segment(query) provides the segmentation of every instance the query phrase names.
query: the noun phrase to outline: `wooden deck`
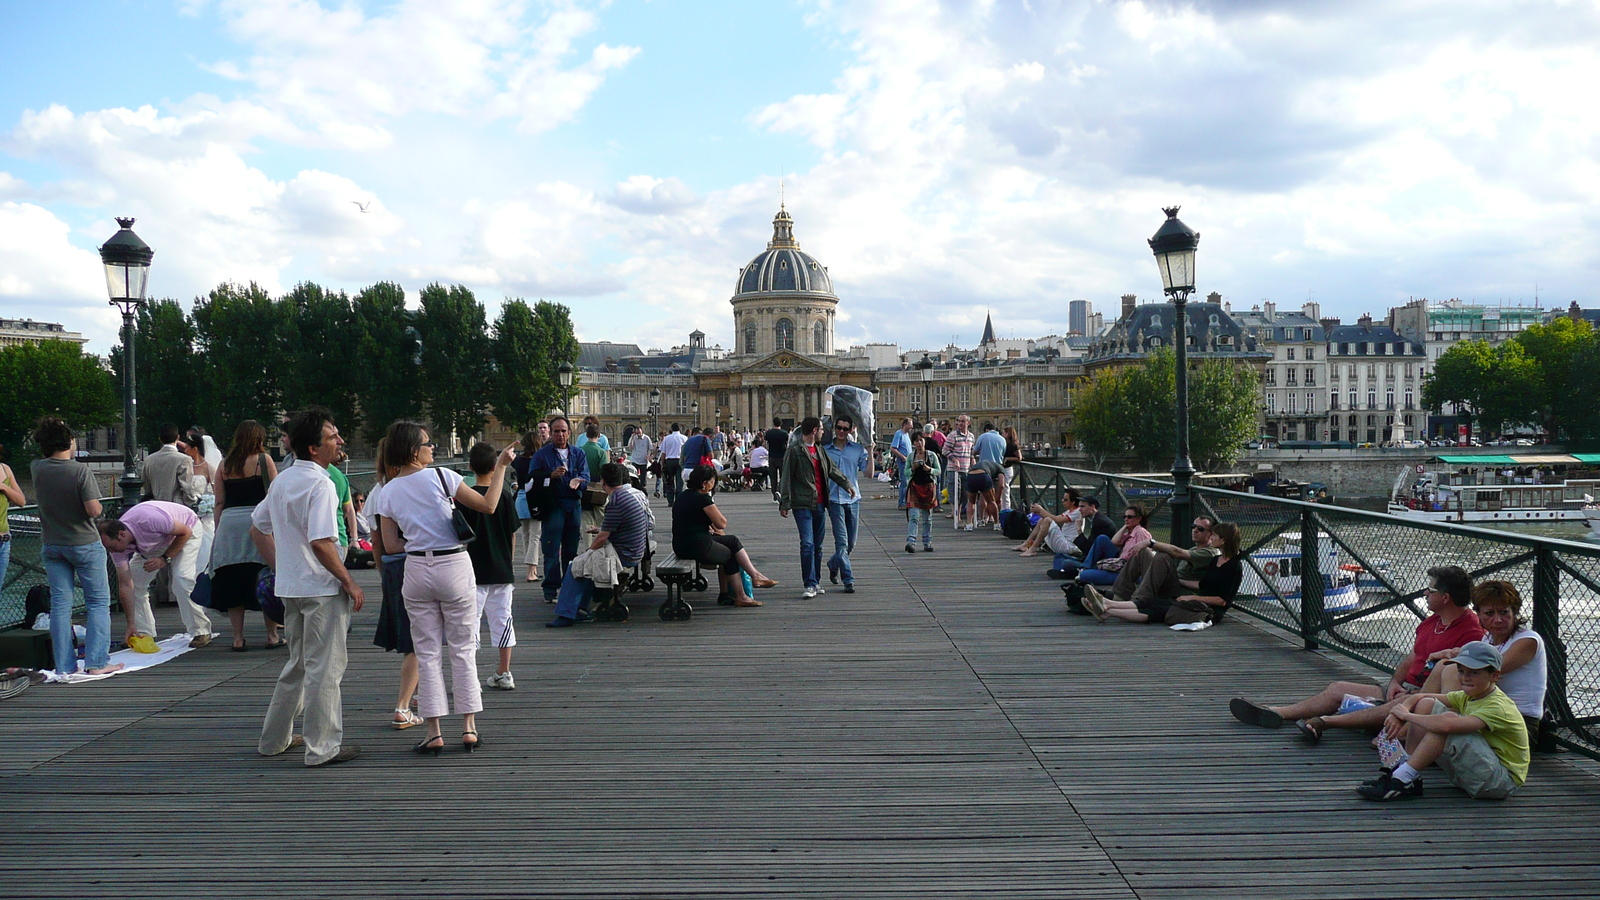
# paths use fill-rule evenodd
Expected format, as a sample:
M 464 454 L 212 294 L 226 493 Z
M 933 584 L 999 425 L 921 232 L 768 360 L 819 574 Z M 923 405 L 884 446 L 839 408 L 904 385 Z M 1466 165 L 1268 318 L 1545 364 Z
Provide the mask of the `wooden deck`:
M 633 600 L 633 621 L 550 631 L 537 591 L 518 585 L 517 691 L 486 693 L 485 752 L 419 759 L 407 751 L 420 732 L 387 729 L 399 661 L 370 645 L 378 592 L 356 619 L 344 692 L 346 735 L 365 750 L 357 763 L 308 771 L 297 756 L 258 758 L 254 742 L 282 655 L 228 652 L 226 640 L 151 671 L 87 686 L 40 686 L 0 706 L 0 811 L 14 838 L 0 866 L 5 898 L 116 897 L 1035 897 L 1592 897 L 1600 895 L 1600 782 L 1591 763 L 1565 755 L 1537 757 L 1529 784 L 1508 803 L 1474 803 L 1431 772 L 1425 800 L 1396 805 L 1366 804 L 1352 790 L 1376 765 L 1360 735 L 1332 735 L 1318 748 L 1232 721 L 1228 698 L 1294 699 L 1354 670 L 1238 620 L 1194 635 L 1068 616 L 1039 559 L 1019 560 L 997 534 L 953 534 L 942 519 L 934 554 L 905 554 L 902 517 L 887 501 L 867 500 L 856 560 L 858 594 L 799 599 L 795 529 L 758 493 L 720 500 L 761 567 L 782 582 L 755 611 L 721 608 L 699 593 L 692 622 L 663 624 L 653 613 L 664 591 Z

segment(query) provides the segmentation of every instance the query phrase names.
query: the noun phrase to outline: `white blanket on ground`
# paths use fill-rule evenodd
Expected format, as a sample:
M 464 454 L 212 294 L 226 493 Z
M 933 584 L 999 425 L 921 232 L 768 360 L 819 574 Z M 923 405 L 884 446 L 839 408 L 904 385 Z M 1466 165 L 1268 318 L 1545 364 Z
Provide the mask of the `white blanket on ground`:
M 153 667 L 189 652 L 190 634 L 179 634 L 156 643 L 159 651 L 148 655 L 128 648 L 111 654 L 108 659 L 109 664 L 123 663 L 124 668 L 113 673 L 92 675 L 80 670 L 71 674 L 61 675 L 53 671 L 46 672 L 48 683 L 76 684 L 101 680 Z

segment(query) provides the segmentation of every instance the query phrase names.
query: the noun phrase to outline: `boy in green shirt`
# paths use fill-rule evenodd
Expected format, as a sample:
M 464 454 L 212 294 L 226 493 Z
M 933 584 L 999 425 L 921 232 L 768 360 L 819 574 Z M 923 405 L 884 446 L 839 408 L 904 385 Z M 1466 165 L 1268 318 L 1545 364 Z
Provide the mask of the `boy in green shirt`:
M 1384 725 L 1385 733 L 1397 739 L 1404 732 L 1409 758 L 1392 771 L 1358 787 L 1361 797 L 1376 801 L 1402 800 L 1423 796 L 1420 770 L 1436 763 L 1451 782 L 1475 799 L 1504 799 L 1525 781 L 1531 759 L 1527 727 L 1515 703 L 1497 685 L 1502 665 L 1501 653 L 1483 640 L 1465 644 L 1455 658 L 1463 689 L 1447 694 L 1416 694 L 1395 705 Z

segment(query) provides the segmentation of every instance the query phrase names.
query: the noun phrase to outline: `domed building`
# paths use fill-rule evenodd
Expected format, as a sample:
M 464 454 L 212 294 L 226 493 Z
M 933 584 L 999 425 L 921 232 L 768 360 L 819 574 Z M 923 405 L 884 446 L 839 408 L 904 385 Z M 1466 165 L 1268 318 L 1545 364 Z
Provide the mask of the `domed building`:
M 834 350 L 834 317 L 838 301 L 826 266 L 802 251 L 794 235 L 791 215 L 782 207 L 773 220 L 774 234 L 766 249 L 740 270 L 732 299 L 737 346 L 735 354 L 746 357 L 765 356 L 781 350 L 796 352 L 808 356 L 827 356 Z

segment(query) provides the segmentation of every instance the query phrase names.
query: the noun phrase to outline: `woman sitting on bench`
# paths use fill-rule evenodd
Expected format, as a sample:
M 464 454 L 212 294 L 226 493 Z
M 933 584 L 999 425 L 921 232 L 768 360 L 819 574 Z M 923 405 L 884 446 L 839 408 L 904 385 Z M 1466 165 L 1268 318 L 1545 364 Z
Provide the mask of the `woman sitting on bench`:
M 717 474 L 714 467 L 707 465 L 695 466 L 689 477 L 686 489 L 673 504 L 673 551 L 680 560 L 694 560 L 704 565 L 720 567 L 721 592 L 719 603 L 729 598 L 734 606 L 744 607 L 761 606 L 761 602 L 746 596 L 739 570 L 748 572 L 755 587 L 768 588 L 776 586 L 777 582 L 764 576 L 757 570 L 737 537 L 726 534 L 727 520 L 710 495 L 716 486 Z

